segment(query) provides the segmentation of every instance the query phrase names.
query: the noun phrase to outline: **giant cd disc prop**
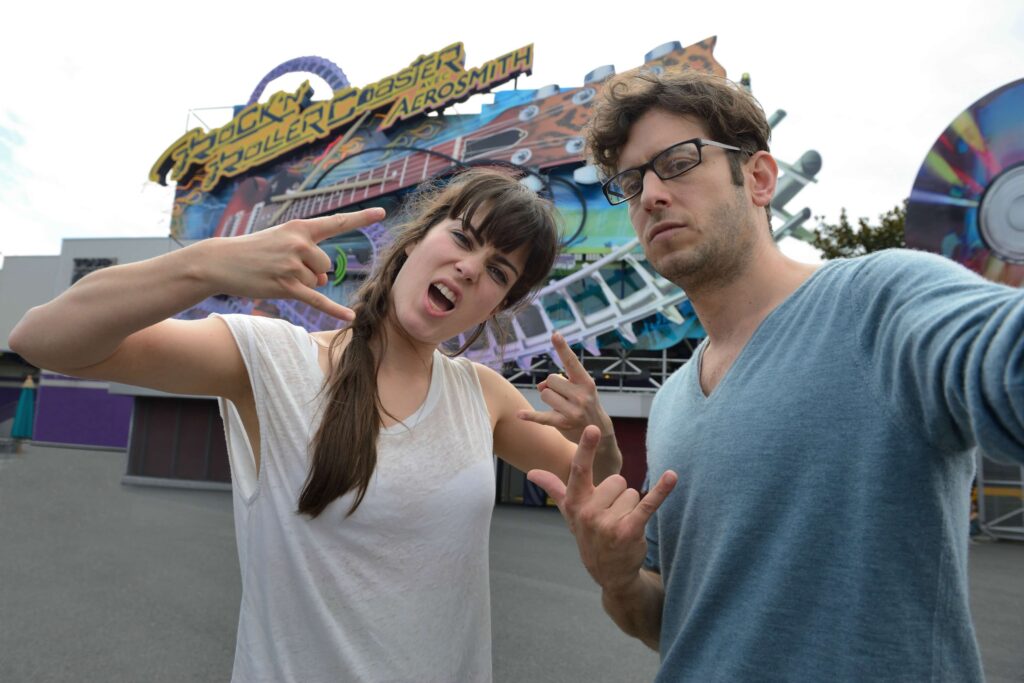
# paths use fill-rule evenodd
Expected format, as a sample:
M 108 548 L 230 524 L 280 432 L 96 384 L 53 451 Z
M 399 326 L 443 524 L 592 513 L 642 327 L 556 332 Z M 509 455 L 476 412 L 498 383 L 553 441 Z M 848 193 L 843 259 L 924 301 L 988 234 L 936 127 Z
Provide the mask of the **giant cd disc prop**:
M 977 101 L 955 119 L 931 148 L 916 178 L 909 201 L 905 231 L 907 246 L 941 254 L 958 262 L 991 280 L 1018 287 L 1024 286 L 1024 83 L 1024 78 L 1003 86 Z

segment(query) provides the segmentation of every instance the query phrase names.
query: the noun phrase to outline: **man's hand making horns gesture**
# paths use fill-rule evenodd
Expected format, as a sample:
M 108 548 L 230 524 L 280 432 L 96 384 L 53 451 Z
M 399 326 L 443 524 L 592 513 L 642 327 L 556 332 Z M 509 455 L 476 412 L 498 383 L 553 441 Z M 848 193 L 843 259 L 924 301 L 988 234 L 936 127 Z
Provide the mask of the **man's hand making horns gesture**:
M 621 475 L 611 475 L 595 487 L 593 480 L 593 463 L 600 436 L 597 427 L 588 426 L 584 430 L 573 460 L 567 485 L 553 473 L 541 470 L 530 470 L 528 479 L 545 490 L 558 507 L 575 537 L 583 563 L 593 578 L 602 587 L 604 606 L 621 628 L 656 649 L 660 630 L 660 611 L 664 596 L 659 574 L 642 569 L 647 549 L 644 527 L 677 483 L 677 474 L 667 470 L 645 496 L 629 487 Z

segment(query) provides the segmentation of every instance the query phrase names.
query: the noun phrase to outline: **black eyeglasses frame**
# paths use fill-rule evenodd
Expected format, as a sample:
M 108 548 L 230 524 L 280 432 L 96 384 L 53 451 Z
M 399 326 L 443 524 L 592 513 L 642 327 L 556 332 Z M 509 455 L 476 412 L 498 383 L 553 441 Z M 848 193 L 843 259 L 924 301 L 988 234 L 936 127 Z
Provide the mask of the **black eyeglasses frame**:
M 703 160 L 702 148 L 706 146 L 716 147 L 728 151 L 740 152 L 749 155 L 748 151 L 738 147 L 703 138 L 693 138 L 673 144 L 661 151 L 644 164 L 621 171 L 610 178 L 602 184 L 602 190 L 608 202 L 612 205 L 616 205 L 627 202 L 643 192 L 643 180 L 647 170 L 653 171 L 657 177 L 663 180 L 669 180 L 680 176 L 696 168 Z M 690 166 L 670 175 L 662 175 L 656 167 L 657 162 L 670 152 L 683 145 L 695 145 L 697 150 L 697 161 Z M 612 184 L 624 176 L 639 171 L 640 179 L 637 191 L 627 196 L 612 189 Z M 617 182 L 618 186 L 621 187 L 621 182 Z

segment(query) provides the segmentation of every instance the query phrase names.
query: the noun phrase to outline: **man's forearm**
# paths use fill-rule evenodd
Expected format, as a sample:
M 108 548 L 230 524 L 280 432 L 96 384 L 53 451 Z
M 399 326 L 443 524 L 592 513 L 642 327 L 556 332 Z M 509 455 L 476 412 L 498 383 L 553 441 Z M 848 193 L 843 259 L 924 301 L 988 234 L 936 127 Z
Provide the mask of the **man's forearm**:
M 659 651 L 662 614 L 664 603 L 664 588 L 659 574 L 646 570 L 639 570 L 635 580 L 626 586 L 602 591 L 602 602 L 606 611 L 619 628 L 628 635 L 637 638 L 654 651 Z

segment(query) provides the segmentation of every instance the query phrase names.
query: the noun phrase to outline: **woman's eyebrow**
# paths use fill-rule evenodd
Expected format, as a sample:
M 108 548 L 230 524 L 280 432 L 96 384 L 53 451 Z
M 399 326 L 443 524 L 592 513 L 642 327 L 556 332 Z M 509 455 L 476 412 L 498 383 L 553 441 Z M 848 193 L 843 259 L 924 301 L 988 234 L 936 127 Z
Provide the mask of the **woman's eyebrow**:
M 478 229 L 474 227 L 471 223 L 462 218 L 461 220 L 463 227 L 468 234 L 475 247 L 481 244 L 480 234 Z M 508 268 L 514 273 L 516 278 L 520 277 L 521 273 L 502 253 L 496 250 L 494 255 L 493 260 Z

